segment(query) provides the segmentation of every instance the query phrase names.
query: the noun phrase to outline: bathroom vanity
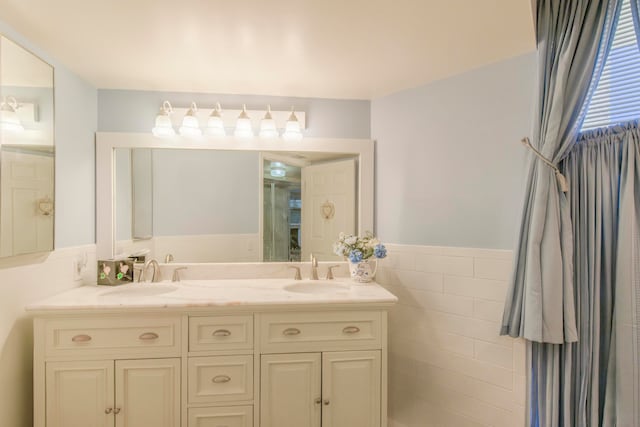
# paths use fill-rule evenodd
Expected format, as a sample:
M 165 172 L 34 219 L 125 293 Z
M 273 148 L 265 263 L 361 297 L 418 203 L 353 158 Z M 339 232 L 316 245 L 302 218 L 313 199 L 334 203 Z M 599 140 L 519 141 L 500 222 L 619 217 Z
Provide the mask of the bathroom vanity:
M 348 281 L 295 281 L 283 279 L 210 280 L 128 285 L 114 288 L 84 286 L 28 306 L 34 316 L 34 426 L 39 427 L 71 427 L 104 426 L 151 427 L 383 427 L 387 425 L 387 310 L 398 299 L 377 284 L 358 285 Z

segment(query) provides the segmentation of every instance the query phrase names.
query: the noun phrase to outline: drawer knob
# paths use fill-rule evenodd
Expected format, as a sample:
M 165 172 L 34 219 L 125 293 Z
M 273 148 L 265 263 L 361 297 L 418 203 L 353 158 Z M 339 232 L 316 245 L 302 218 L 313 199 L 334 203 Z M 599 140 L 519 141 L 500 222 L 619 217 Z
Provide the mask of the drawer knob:
M 298 335 L 302 332 L 297 328 L 288 328 L 283 331 L 283 335 L 289 336 L 293 336 Z
M 230 377 L 226 375 L 219 375 L 212 378 L 212 380 L 213 383 L 226 383 L 230 381 L 231 381 L 231 377 Z
M 360 328 L 359 328 L 355 326 L 348 326 L 344 328 L 343 329 L 343 333 L 348 334 L 354 334 L 360 332 Z
M 218 329 L 212 333 L 213 336 L 218 337 L 226 337 L 231 335 L 231 333 L 229 330 L 225 329 Z
M 92 337 L 88 335 L 84 334 L 80 334 L 73 337 L 72 336 L 72 341 L 75 342 L 87 342 L 91 341 Z
M 140 340 L 154 340 L 160 337 L 159 336 L 157 333 L 151 332 L 146 332 L 142 334 L 139 337 Z

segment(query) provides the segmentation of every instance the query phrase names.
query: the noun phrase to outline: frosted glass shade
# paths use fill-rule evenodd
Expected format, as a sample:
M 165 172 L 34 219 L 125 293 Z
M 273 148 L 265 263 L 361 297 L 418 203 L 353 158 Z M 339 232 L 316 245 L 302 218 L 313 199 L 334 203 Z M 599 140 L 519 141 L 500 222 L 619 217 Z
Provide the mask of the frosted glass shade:
M 224 124 L 220 112 L 220 104 L 217 104 L 216 109 L 215 107 L 208 119 L 207 123 L 207 127 L 206 134 L 215 137 L 222 137 L 226 135 Z
M 235 129 L 234 136 L 238 138 L 252 138 L 254 135 L 252 128 L 251 120 L 247 114 L 246 110 L 246 106 L 243 105 L 243 108 L 237 120 Z
M 17 103 L 15 99 L 10 96 L 7 100 L 3 101 L 0 105 L 0 129 L 7 131 L 18 132 L 24 130 L 16 111 L 17 107 Z
M 285 130 L 282 136 L 285 141 L 298 141 L 302 140 L 303 136 L 301 130 L 300 124 L 297 118 L 293 112 L 292 112 L 290 116 L 285 125 Z
M 175 130 L 173 129 L 173 125 L 171 121 L 170 114 L 172 110 L 171 104 L 167 101 L 165 101 L 162 106 L 159 113 L 156 117 L 155 121 L 155 125 L 152 131 L 153 135 L 157 137 L 162 137 L 171 136 L 175 135 Z
M 202 135 L 202 131 L 200 128 L 198 119 L 196 115 L 197 111 L 197 106 L 193 101 L 190 107 L 183 119 L 182 124 L 179 130 L 180 134 L 184 136 L 198 136 Z
M 266 118 L 261 120 L 259 136 L 263 139 L 274 139 L 278 137 L 278 133 L 275 121 L 271 118 L 267 119 Z

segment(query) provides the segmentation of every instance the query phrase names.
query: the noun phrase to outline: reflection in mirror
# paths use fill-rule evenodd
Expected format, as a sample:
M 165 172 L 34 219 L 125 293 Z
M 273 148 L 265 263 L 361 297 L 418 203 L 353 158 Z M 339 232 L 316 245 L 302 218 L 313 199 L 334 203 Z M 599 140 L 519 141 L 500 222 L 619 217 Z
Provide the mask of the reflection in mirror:
M 162 260 L 170 253 L 176 262 L 238 262 L 306 260 L 311 252 L 320 260 L 339 260 L 331 251 L 331 245 L 340 231 L 356 232 L 356 160 L 353 154 L 325 153 L 278 153 L 247 151 L 117 148 L 114 153 L 115 189 L 115 253 L 131 253 L 147 249 L 150 256 Z M 149 233 L 134 233 L 138 221 L 149 227 Z M 147 206 L 146 217 L 140 216 L 141 206 Z
M 4 36 L 0 36 L 0 256 L 4 257 L 53 250 L 54 216 L 54 110 L 53 68 L 48 64 Z
M 148 149 L 131 150 L 131 176 L 132 182 L 131 186 L 132 196 L 132 222 L 131 226 L 133 239 L 149 239 L 153 237 L 153 171 L 152 150 Z
M 263 166 L 263 261 L 301 261 L 301 259 L 301 172 L 301 167 L 288 164 L 282 161 L 264 159 Z

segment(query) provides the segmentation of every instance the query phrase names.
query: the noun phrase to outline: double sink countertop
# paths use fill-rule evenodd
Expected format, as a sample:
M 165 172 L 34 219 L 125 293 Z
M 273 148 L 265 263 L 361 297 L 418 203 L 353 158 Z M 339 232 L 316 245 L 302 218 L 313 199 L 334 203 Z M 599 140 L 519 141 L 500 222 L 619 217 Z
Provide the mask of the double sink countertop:
M 134 283 L 111 287 L 107 286 L 87 285 L 72 289 L 28 305 L 25 310 L 34 312 L 81 311 L 134 309 L 138 310 L 159 309 L 254 307 L 263 306 L 273 308 L 280 306 L 303 305 L 345 305 L 364 304 L 382 306 L 391 305 L 397 302 L 398 298 L 376 283 L 357 283 L 347 278 L 336 278 L 336 280 L 251 279 L 184 280 L 180 282 Z

